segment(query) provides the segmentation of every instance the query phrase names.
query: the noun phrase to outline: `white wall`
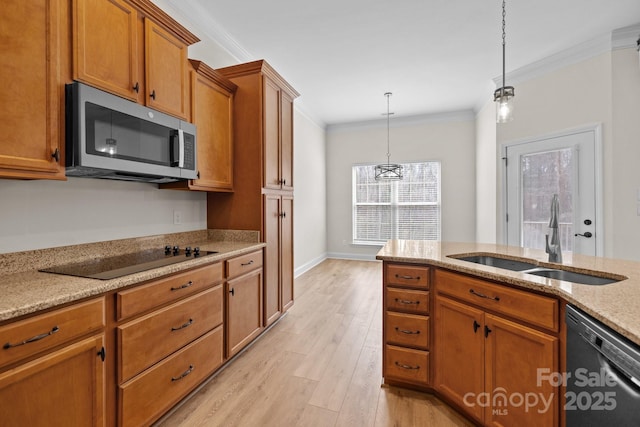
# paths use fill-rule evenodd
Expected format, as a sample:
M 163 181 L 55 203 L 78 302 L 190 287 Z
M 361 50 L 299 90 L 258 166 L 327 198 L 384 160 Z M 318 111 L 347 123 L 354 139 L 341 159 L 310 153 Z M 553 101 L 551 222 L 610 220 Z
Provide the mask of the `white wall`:
M 327 246 L 326 195 L 326 165 L 325 130 L 299 111 L 295 109 L 294 124 L 294 260 L 295 277 L 301 274 L 326 258 Z
M 495 104 L 489 100 L 476 116 L 476 157 L 475 161 L 476 167 L 476 241 L 484 243 L 496 243 L 496 238 L 498 223 L 498 218 L 496 190 L 498 161 L 498 150 L 496 144 L 496 117 Z
M 441 162 L 442 172 L 442 226 L 441 239 L 452 241 L 473 241 L 475 237 L 475 121 L 472 113 L 433 118 L 409 119 L 396 118 L 391 120 L 391 162 L 403 162 L 436 160 Z M 362 163 L 378 163 L 386 161 L 387 143 L 386 119 L 378 121 L 329 127 L 327 134 L 327 214 L 328 232 L 327 245 L 330 257 L 372 259 L 381 247 L 377 246 L 352 245 L 352 165 Z
M 166 190 L 159 190 L 155 184 L 80 178 L 69 178 L 69 181 L 25 181 L 0 179 L 0 253 L 4 253 L 126 238 L 206 229 L 206 193 Z M 180 211 L 182 225 L 173 225 L 173 210 Z
M 634 49 L 615 50 L 612 55 L 613 108 L 612 145 L 612 168 L 605 170 L 605 177 L 611 181 L 610 189 L 613 209 L 607 211 L 612 217 L 608 235 L 612 243 L 610 255 L 617 258 L 640 260 L 640 182 L 640 67 L 638 59 L 638 52 Z

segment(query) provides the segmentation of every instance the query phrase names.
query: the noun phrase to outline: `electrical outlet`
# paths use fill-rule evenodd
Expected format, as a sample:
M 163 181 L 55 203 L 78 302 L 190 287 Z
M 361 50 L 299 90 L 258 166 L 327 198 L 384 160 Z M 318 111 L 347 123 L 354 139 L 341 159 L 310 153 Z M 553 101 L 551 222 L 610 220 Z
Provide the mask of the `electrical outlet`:
M 181 211 L 177 210 L 174 210 L 173 213 L 173 221 L 174 225 L 178 225 L 182 224 L 182 216 Z

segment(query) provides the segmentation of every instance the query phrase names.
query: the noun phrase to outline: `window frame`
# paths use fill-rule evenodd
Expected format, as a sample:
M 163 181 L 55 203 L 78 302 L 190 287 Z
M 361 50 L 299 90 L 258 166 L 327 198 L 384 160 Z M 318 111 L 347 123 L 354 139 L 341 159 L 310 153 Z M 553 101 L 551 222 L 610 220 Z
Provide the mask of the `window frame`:
M 442 162 L 438 160 L 430 160 L 426 161 L 419 161 L 400 163 L 406 171 L 407 166 L 415 164 L 429 164 L 433 163 L 437 164 L 437 201 L 433 202 L 398 202 L 400 193 L 398 186 L 401 180 L 393 181 L 387 181 L 390 185 L 390 202 L 357 202 L 357 168 L 366 167 L 374 168 L 376 163 L 361 163 L 352 165 L 352 239 L 351 243 L 355 245 L 374 246 L 382 246 L 389 240 L 373 240 L 359 239 L 357 235 L 357 206 L 390 206 L 391 210 L 391 223 L 392 229 L 390 239 L 396 239 L 400 231 L 399 210 L 401 207 L 414 206 L 437 206 L 437 218 L 435 222 L 437 226 L 436 238 L 428 240 L 433 240 L 437 241 L 441 239 L 442 225 Z M 370 179 L 368 182 L 373 183 Z

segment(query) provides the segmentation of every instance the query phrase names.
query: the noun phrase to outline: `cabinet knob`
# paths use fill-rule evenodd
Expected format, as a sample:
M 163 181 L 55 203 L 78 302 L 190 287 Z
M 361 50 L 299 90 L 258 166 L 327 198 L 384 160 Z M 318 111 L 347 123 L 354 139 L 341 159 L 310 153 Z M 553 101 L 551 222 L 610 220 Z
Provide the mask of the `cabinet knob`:
M 154 101 L 156 98 L 155 90 L 152 90 L 151 94 L 150 95 L 150 99 L 151 97 Z
M 136 83 L 133 87 L 132 89 L 137 93 L 139 93 L 139 82 L 136 82 Z
M 60 160 L 60 152 L 58 148 L 56 148 L 54 152 L 51 155 L 52 158 L 55 159 L 56 162 L 59 162 Z
M 235 289 L 234 288 L 230 288 L 232 289 L 228 292 L 233 296 L 234 296 L 235 292 Z

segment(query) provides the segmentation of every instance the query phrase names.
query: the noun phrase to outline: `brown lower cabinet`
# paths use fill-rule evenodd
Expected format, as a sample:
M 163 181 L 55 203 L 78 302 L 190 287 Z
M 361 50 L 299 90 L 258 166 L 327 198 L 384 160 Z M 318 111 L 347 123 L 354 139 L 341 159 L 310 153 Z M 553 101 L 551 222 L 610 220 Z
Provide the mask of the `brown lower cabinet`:
M 98 298 L 0 326 L 0 424 L 4 426 L 103 426 L 106 418 L 105 397 L 105 341 L 104 337 L 105 315 L 104 298 Z
M 556 298 L 433 267 L 386 262 L 383 267 L 385 309 L 384 318 L 384 363 L 383 374 L 387 383 L 434 392 L 478 424 L 488 426 L 560 426 L 561 391 L 548 382 L 539 380 L 539 372 L 560 372 L 560 354 L 562 330 L 560 324 L 560 302 Z
M 152 424 L 178 403 L 265 330 L 263 311 L 263 249 L 193 269 L 172 274 L 123 289 L 109 292 L 99 297 L 0 324 L 0 426 L 139 426 Z

